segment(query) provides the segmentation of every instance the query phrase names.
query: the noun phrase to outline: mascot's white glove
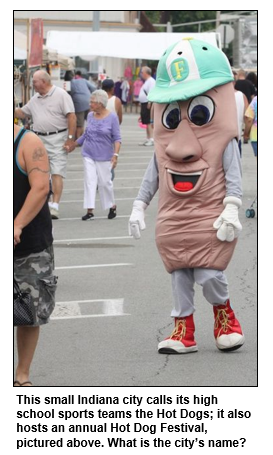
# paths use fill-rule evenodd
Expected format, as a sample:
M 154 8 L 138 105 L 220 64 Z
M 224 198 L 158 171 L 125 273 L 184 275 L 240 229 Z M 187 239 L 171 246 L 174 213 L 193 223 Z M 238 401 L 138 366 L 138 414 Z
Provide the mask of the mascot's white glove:
M 213 226 L 217 231 L 217 237 L 220 241 L 224 241 L 231 242 L 237 237 L 242 229 L 242 226 L 239 220 L 238 211 L 242 204 L 241 200 L 239 198 L 231 196 L 227 196 L 223 201 L 225 208 L 221 214 L 214 223 Z
M 145 209 L 147 208 L 147 204 L 142 201 L 138 200 L 135 200 L 133 204 L 133 208 L 129 221 L 129 235 L 134 237 L 136 239 L 140 239 L 141 235 L 139 230 L 144 230 L 146 227 L 144 220 L 145 214 Z

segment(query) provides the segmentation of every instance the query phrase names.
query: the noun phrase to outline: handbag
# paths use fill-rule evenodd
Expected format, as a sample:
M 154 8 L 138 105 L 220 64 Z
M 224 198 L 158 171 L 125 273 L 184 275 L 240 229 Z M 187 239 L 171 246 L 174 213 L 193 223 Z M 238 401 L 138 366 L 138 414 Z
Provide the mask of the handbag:
M 30 293 L 21 291 L 19 286 L 17 282 L 14 277 L 14 326 L 29 326 L 34 325 L 35 317 L 35 309 L 32 297 Z

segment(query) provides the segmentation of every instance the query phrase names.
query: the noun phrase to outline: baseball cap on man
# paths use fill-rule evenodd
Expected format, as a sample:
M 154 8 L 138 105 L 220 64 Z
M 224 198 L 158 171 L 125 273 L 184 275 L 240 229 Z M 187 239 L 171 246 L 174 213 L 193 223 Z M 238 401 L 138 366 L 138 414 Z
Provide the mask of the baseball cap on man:
M 107 78 L 103 80 L 102 85 L 102 89 L 110 89 L 114 87 L 114 81 L 111 79 Z
M 179 100 L 186 100 L 192 97 L 197 96 L 217 86 L 225 84 L 234 80 L 229 62 L 225 54 L 218 48 L 208 43 L 191 38 L 185 38 L 177 43 L 172 45 L 165 51 L 158 64 L 155 87 L 149 93 L 148 98 L 150 102 L 164 103 L 168 103 Z

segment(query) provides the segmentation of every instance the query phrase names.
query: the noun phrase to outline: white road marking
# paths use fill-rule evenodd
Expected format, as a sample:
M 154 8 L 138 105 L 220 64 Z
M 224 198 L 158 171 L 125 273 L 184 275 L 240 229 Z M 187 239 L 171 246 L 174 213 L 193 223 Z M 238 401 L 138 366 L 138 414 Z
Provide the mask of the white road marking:
M 120 314 L 108 314 L 110 315 L 104 314 L 84 315 L 74 316 L 56 317 L 52 317 L 50 318 L 51 320 L 76 319 L 92 318 L 103 317 L 107 317 L 112 316 L 110 317 L 123 316 L 130 316 L 130 314 L 128 313 L 124 313 Z
M 63 200 L 62 199 L 61 204 L 66 203 L 79 203 L 77 202 L 83 203 L 83 199 L 79 200 L 65 200 L 67 201 Z M 131 200 L 135 200 L 136 197 L 132 197 L 134 198 L 115 198 L 115 201 L 122 201 Z M 99 199 L 95 199 L 98 201 L 99 201 Z
M 123 309 L 124 301 L 123 297 L 118 299 L 109 299 L 87 300 L 57 302 L 51 318 L 52 320 L 69 319 L 90 318 L 99 317 L 120 316 L 131 315 L 128 313 L 124 313 Z M 101 305 L 101 313 L 96 314 L 92 314 L 92 307 L 92 303 L 93 305 L 97 304 Z M 86 315 L 86 311 L 88 311 L 88 304 L 91 304 L 90 313 Z M 85 314 L 81 314 L 83 309 Z
M 146 170 L 146 168 L 144 167 L 140 169 L 124 169 L 120 169 L 122 170 L 116 169 L 115 173 L 120 172 L 134 172 Z M 67 173 L 81 173 L 79 172 L 83 173 L 83 169 L 78 169 L 80 170 L 67 170 Z
M 118 170 L 120 166 L 131 166 L 146 165 L 147 167 L 148 162 L 144 162 L 130 163 L 125 163 L 119 162 L 118 167 L 116 170 Z M 81 163 L 76 164 L 68 165 L 68 171 L 69 169 L 69 168 L 80 167 L 80 166 L 83 167 L 79 164 Z
M 120 237 L 107 237 L 93 238 L 89 238 L 71 239 L 64 239 L 54 240 L 54 243 L 68 243 L 86 241 L 91 241 L 112 240 L 131 239 L 132 241 L 133 237 L 129 236 L 122 236 Z
M 135 264 L 129 263 L 116 263 L 112 264 L 99 264 L 87 265 L 71 266 L 55 267 L 55 270 L 62 270 L 75 269 L 94 268 L 98 268 L 115 267 L 132 266 Z
M 137 179 L 141 179 L 144 177 L 140 176 L 142 177 L 127 177 L 129 178 L 123 177 L 115 177 L 115 180 L 128 180 Z M 68 182 L 75 181 L 79 181 L 83 182 L 83 178 L 79 179 L 75 179 L 69 178 L 70 179 L 66 179 L 66 183 Z
M 71 189 L 67 189 L 63 190 L 63 193 L 72 193 L 73 191 L 77 192 L 82 191 L 83 193 L 84 189 L 85 188 L 73 188 Z M 139 189 L 139 186 L 135 187 L 114 187 L 115 192 L 117 190 L 126 190 L 135 189 Z
M 58 224 L 62 221 L 77 221 L 81 220 L 82 222 L 81 216 L 80 216 L 76 218 L 61 218 L 58 220 Z M 106 217 L 104 216 L 96 216 L 96 215 L 89 221 L 91 222 L 95 220 L 102 219 L 106 219 Z M 116 219 L 121 218 L 130 218 L 131 215 L 118 215 L 117 214 Z M 150 215 L 146 215 L 146 217 L 148 216 Z

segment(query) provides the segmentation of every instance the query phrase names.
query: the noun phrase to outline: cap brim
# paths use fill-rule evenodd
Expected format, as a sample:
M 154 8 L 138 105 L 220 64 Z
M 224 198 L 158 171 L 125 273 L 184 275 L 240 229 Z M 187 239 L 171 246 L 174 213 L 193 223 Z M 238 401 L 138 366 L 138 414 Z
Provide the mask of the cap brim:
M 152 102 L 161 103 L 170 103 L 174 101 L 182 100 L 186 100 L 196 96 L 200 95 L 213 88 L 234 81 L 233 76 L 228 77 L 227 76 L 223 77 L 219 77 L 207 79 L 202 79 L 179 83 L 170 87 L 156 87 L 151 90 L 148 96 L 148 100 Z

